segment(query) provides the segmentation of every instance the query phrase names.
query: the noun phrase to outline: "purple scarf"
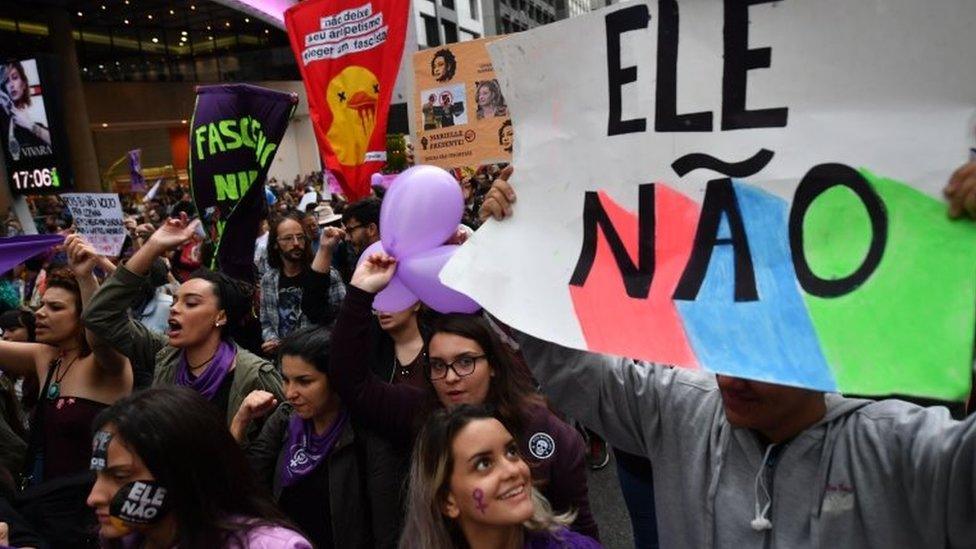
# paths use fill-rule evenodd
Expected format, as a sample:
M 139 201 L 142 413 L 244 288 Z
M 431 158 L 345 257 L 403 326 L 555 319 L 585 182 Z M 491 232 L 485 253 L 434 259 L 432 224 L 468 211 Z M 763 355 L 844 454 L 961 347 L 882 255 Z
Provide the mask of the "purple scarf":
M 297 414 L 292 414 L 288 427 L 288 435 L 286 443 L 286 452 L 281 464 L 281 487 L 288 487 L 294 484 L 309 474 L 330 454 L 347 422 L 349 414 L 346 410 L 342 409 L 330 427 L 321 435 L 315 435 L 314 430 L 314 423 L 310 420 L 304 420 Z
M 229 372 L 236 357 L 236 349 L 231 343 L 222 340 L 219 344 L 216 352 L 210 364 L 200 376 L 195 378 L 191 374 L 185 351 L 181 352 L 175 381 L 177 385 L 191 388 L 208 400 L 212 400 Z

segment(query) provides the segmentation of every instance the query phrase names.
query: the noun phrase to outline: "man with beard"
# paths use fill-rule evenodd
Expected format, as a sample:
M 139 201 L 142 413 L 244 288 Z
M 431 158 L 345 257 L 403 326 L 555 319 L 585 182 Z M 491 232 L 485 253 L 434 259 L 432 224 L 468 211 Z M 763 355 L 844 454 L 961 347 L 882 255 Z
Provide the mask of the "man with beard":
M 314 284 L 328 288 L 325 293 L 328 297 L 325 304 L 325 324 L 335 317 L 345 294 L 345 288 L 338 272 L 330 266 L 336 241 L 322 242 L 314 256 L 315 267 L 325 267 L 312 269 L 313 256 L 311 239 L 303 227 L 303 215 L 297 212 L 289 212 L 272 223 L 268 240 L 268 268 L 261 280 L 261 298 L 260 317 L 263 337 L 262 352 L 268 355 L 275 355 L 281 339 L 310 322 L 306 311 L 315 307 L 322 308 L 322 304 L 303 303 L 307 288 Z

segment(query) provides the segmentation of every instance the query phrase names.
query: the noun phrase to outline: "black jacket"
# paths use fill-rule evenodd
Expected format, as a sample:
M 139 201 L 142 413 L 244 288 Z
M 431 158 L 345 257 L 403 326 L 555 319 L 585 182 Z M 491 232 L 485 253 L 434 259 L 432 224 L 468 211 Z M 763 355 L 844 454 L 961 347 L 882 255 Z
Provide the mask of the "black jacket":
M 334 448 L 322 466 L 328 467 L 328 487 L 323 487 L 323 492 L 328 490 L 334 546 L 345 548 L 392 548 L 396 546 L 400 531 L 402 480 L 396 455 L 388 442 L 357 425 L 352 419 L 344 428 Z M 288 423 L 293 410 L 289 404 L 283 403 L 267 420 L 259 436 L 244 448 L 248 459 L 260 482 L 270 489 L 277 501 L 282 491 L 279 473 L 282 461 L 285 457 Z

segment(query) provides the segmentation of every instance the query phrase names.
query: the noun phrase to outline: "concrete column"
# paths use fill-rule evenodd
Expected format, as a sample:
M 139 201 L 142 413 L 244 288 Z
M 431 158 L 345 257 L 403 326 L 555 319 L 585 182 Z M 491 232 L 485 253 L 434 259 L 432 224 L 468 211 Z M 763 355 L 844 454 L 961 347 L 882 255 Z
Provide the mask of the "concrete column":
M 101 180 L 84 94 L 77 54 L 68 12 L 63 9 L 52 9 L 48 11 L 51 47 L 57 57 L 60 70 L 60 93 L 63 100 L 65 129 L 69 145 L 70 163 L 76 189 L 80 191 L 97 192 L 101 190 Z

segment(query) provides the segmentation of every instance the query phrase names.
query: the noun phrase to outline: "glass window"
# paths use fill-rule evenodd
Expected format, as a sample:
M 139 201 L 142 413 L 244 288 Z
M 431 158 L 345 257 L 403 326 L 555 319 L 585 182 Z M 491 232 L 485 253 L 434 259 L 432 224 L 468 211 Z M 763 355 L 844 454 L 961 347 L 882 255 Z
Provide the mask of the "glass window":
M 440 41 L 436 19 L 433 17 L 427 15 L 421 14 L 424 22 L 427 47 L 440 46 Z
M 458 42 L 458 33 L 456 24 L 450 21 L 442 19 L 442 23 L 444 31 L 445 42 L 449 44 Z

